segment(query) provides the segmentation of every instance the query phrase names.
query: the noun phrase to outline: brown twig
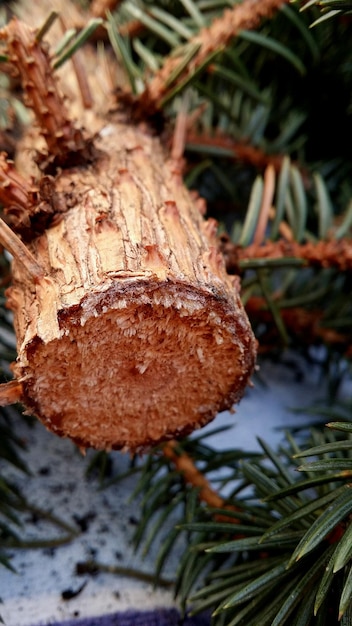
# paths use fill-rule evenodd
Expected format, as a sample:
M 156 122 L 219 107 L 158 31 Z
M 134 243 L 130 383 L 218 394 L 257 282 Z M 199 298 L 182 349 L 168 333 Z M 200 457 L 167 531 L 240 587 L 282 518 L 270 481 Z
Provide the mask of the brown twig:
M 69 154 L 82 151 L 88 145 L 80 129 L 76 128 L 68 116 L 63 98 L 59 92 L 56 80 L 53 73 L 48 52 L 44 43 L 36 40 L 36 31 L 31 29 L 22 22 L 13 17 L 9 24 L 0 31 L 0 39 L 6 42 L 6 53 L 20 75 L 27 103 L 34 111 L 40 130 L 46 141 L 49 153 L 53 157 L 64 162 Z
M 205 476 L 197 469 L 192 459 L 184 452 L 180 453 L 180 448 L 177 441 L 171 440 L 163 445 L 163 453 L 165 457 L 171 461 L 179 473 L 180 472 L 183 476 L 185 482 L 199 489 L 199 499 L 211 507 L 216 508 L 224 508 L 224 501 L 218 493 L 213 490 Z
M 196 110 L 188 119 L 188 127 L 186 141 L 186 149 L 192 151 L 192 148 L 204 148 L 204 152 L 209 148 L 222 150 L 224 155 L 229 158 L 254 168 L 257 172 L 264 172 L 270 165 L 276 175 L 280 174 L 285 156 L 284 154 L 271 154 L 267 153 L 255 146 L 250 144 L 243 140 L 236 140 L 232 137 L 221 132 L 217 131 L 213 134 L 209 134 L 204 132 L 195 132 L 194 129 L 197 121 L 205 107 L 203 103 L 201 111 Z M 309 172 L 299 162 L 291 161 L 299 170 L 305 187 L 309 188 L 311 184 Z M 273 218 L 271 209 L 269 217 Z
M 352 272 L 352 240 L 345 238 L 337 240 L 319 241 L 315 243 L 311 242 L 300 244 L 294 241 L 289 242 L 282 239 L 274 242 L 267 242 L 261 245 L 252 244 L 245 248 L 238 246 L 230 241 L 229 237 L 222 235 L 220 239 L 220 247 L 225 258 L 226 267 L 228 272 L 236 274 L 241 273 L 246 261 L 250 261 L 256 259 L 277 259 L 294 258 L 302 260 L 302 264 L 323 268 L 334 268 L 344 272 Z
M 199 500 L 207 505 L 211 508 L 218 509 L 224 509 L 232 512 L 238 510 L 235 506 L 227 504 L 225 500 L 212 488 L 208 480 L 196 466 L 193 460 L 187 453 L 180 449 L 179 443 L 174 439 L 165 443 L 162 447 L 163 455 L 173 464 L 176 469 L 183 477 L 185 483 L 199 490 L 198 496 Z M 213 517 L 218 521 L 223 521 L 238 524 L 239 520 L 231 516 L 217 514 Z
M 343 351 L 346 356 L 351 356 L 351 337 L 321 324 L 324 317 L 324 311 L 315 309 L 311 310 L 298 306 L 290 308 L 280 308 L 280 315 L 285 326 L 291 336 L 307 345 L 313 345 L 322 342 Z M 268 331 L 262 336 L 260 341 L 259 352 L 265 353 L 269 345 L 271 349 L 273 345 L 277 345 L 277 333 L 274 328 L 272 314 L 268 308 L 266 300 L 260 296 L 253 296 L 246 302 L 246 311 L 253 324 L 263 323 L 268 325 Z
M 220 247 L 224 256 L 228 273 L 241 274 L 246 263 L 255 260 L 295 258 L 302 261 L 302 265 L 320 268 L 334 268 L 342 272 L 352 272 L 352 241 L 348 239 L 312 242 L 301 244 L 294 241 L 287 241 L 281 240 L 260 245 L 253 244 L 245 248 L 233 244 L 227 235 L 222 235 L 220 239 Z M 316 309 L 311 310 L 299 306 L 287 308 L 280 308 L 280 315 L 284 325 L 291 335 L 308 346 L 318 342 L 323 342 L 342 351 L 347 358 L 351 358 L 352 354 L 351 337 L 347 334 L 341 332 L 322 324 L 325 312 Z M 273 324 L 272 312 L 268 308 L 266 300 L 260 296 L 251 296 L 246 303 L 246 310 L 252 324 L 263 323 L 268 325 L 268 331 L 260 338 L 259 352 L 265 352 L 268 346 L 270 351 L 277 341 L 277 334 Z
M 190 128 L 187 133 L 186 144 L 186 148 L 194 146 L 208 148 L 216 148 L 223 149 L 231 157 L 235 160 L 254 167 L 257 171 L 264 171 L 269 164 L 274 168 L 275 173 L 279 173 L 283 164 L 284 155 L 276 154 L 268 154 L 256 147 L 242 141 L 235 141 L 232 137 L 217 133 L 213 135 L 195 132 Z
M 177 56 L 171 56 L 167 57 L 162 68 L 156 74 L 140 97 L 140 105 L 148 110 L 159 109 L 169 89 L 174 90 L 175 86 L 182 83 L 196 72 L 198 68 L 202 67 L 215 52 L 223 50 L 234 37 L 243 29 L 250 30 L 256 28 L 264 18 L 270 18 L 282 5 L 287 4 L 289 0 L 244 0 L 241 4 L 229 9 L 225 10 L 222 16 L 214 20 L 210 26 L 202 29 L 191 41 L 198 50 L 194 56 L 177 75 L 175 81 L 170 84 L 169 77 L 183 61 L 183 57 Z

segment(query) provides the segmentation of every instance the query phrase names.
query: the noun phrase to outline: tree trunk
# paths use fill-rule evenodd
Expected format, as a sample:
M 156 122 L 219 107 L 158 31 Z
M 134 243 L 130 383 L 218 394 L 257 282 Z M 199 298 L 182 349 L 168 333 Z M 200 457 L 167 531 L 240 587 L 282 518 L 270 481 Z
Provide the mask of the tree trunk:
M 64 137 L 53 140 L 55 128 L 46 136 L 52 109 L 54 124 L 56 101 L 44 118 L 33 98 L 29 103 L 35 112 L 50 151 L 43 169 L 34 186 L 23 181 L 24 197 L 32 202 L 29 229 L 24 207 L 11 206 L 9 183 L 18 174 L 3 163 L 7 186 L 3 186 L 2 199 L 6 196 L 13 225 L 23 232 L 26 242 L 13 242 L 13 284 L 8 291 L 8 305 L 14 312 L 18 357 L 13 369 L 22 391 L 22 401 L 29 412 L 37 415 L 48 428 L 60 435 L 69 437 L 82 447 L 119 448 L 135 451 L 186 433 L 205 424 L 221 410 L 229 408 L 240 399 L 255 365 L 255 340 L 239 297 L 239 279 L 227 275 L 222 257 L 217 248 L 216 225 L 213 220 L 204 221 L 199 204 L 187 190 L 173 161 L 167 158 L 158 137 L 154 137 L 148 125 L 130 125 L 126 111 L 118 110 L 99 121 L 100 130 L 90 142 L 66 124 Z M 9 35 L 7 30 L 8 51 L 19 65 L 19 46 L 13 44 L 18 32 L 21 43 L 33 41 L 25 28 L 21 33 L 18 21 Z M 38 46 L 35 42 L 30 51 L 33 59 Z M 27 67 L 21 70 L 30 82 Z

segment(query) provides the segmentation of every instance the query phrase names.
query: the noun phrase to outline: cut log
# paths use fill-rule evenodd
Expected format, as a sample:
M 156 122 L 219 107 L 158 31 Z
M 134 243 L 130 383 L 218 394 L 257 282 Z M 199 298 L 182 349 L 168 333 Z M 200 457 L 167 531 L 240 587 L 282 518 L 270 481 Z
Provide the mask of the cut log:
M 15 377 L 22 383 L 24 405 L 52 430 L 75 441 L 82 446 L 136 450 L 188 432 L 205 424 L 220 411 L 231 407 L 242 395 L 254 365 L 255 341 L 239 297 L 237 281 L 226 274 L 223 260 L 217 249 L 214 223 L 203 219 L 194 201 L 168 162 L 158 140 L 147 132 L 115 119 L 105 125 L 95 143 L 99 151 L 94 164 L 62 172 L 56 177 L 54 196 L 61 209 L 57 222 L 32 241 L 30 250 L 46 276 L 35 285 L 22 263 L 13 262 L 13 285 L 8 292 L 8 302 L 15 314 L 15 325 L 18 342 L 18 358 L 14 368 Z
M 49 151 L 36 182 L 20 187 L 29 196 L 6 211 L 14 227 L 24 235 L 27 248 L 4 228 L 3 244 L 9 243 L 13 255 L 12 284 L 6 295 L 13 313 L 19 354 L 13 370 L 17 383 L 14 388 L 29 413 L 35 414 L 49 429 L 85 447 L 138 451 L 167 439 L 181 436 L 209 422 L 219 411 L 230 408 L 241 398 L 254 367 L 256 343 L 239 296 L 239 280 L 226 274 L 223 257 L 218 249 L 215 220 L 204 221 L 198 202 L 185 187 L 179 171 L 147 124 L 132 124 L 125 109 L 101 117 L 92 112 L 95 136 L 93 140 L 71 124 L 51 73 L 49 55 L 28 27 L 14 20 L 0 35 L 7 43 L 7 54 L 21 73 L 28 103 L 33 109 Z M 17 198 L 14 181 L 21 180 L 8 164 L 3 167 L 2 197 L 10 204 L 11 197 Z M 64 123 L 64 134 L 55 126 L 59 110 Z M 35 83 L 44 75 L 51 77 L 36 92 Z

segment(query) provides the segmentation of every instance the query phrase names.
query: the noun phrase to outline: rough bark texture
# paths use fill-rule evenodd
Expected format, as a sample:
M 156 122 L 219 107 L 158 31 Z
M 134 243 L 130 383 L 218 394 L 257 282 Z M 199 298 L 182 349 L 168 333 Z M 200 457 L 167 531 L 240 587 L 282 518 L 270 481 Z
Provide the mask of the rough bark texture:
M 203 219 L 200 204 L 185 188 L 177 164 L 166 156 L 159 137 L 153 135 L 147 124 L 132 125 L 125 110 L 99 114 L 96 110 L 82 112 L 85 133 L 72 123 L 53 77 L 47 94 L 48 81 L 40 77 L 50 75 L 50 58 L 46 49 L 23 23 L 13 21 L 0 35 L 7 43 L 8 57 L 19 70 L 29 106 L 33 109 L 39 129 L 28 134 L 27 145 L 37 147 L 35 136 L 45 138 L 48 150 L 34 181 L 25 184 L 33 151 L 23 150 L 18 161 L 23 179 L 10 163 L 2 163 L 0 196 L 6 201 L 8 218 L 23 236 L 29 249 L 2 227 L 3 242 L 8 240 L 13 256 L 13 285 L 8 291 L 8 306 L 13 309 L 19 354 L 13 370 L 22 391 L 22 401 L 50 430 L 71 438 L 83 447 L 118 448 L 136 451 L 202 426 L 222 410 L 231 407 L 242 395 L 255 364 L 255 340 L 240 300 L 238 278 L 227 275 L 222 254 L 218 251 L 215 221 Z M 59 114 L 65 122 L 65 135 L 54 126 Z M 71 86 L 70 72 L 66 71 L 63 84 Z M 75 101 L 70 99 L 70 114 L 75 110 Z M 18 203 L 18 188 L 23 192 Z
M 14 368 L 15 377 L 22 382 L 24 402 L 48 427 L 61 435 L 69 436 L 82 446 L 124 448 L 134 450 L 189 431 L 206 423 L 220 410 L 231 407 L 242 395 L 254 363 L 254 339 L 239 299 L 237 282 L 226 274 L 223 260 L 216 247 L 214 222 L 205 221 L 172 165 L 166 161 L 158 140 L 146 132 L 115 119 L 105 125 L 96 141 L 99 152 L 93 164 L 63 172 L 55 179 L 53 195 L 60 210 L 57 222 L 31 243 L 31 251 L 46 275 L 35 287 L 22 264 L 13 263 L 13 286 L 8 293 L 9 305 L 14 310 L 19 357 Z

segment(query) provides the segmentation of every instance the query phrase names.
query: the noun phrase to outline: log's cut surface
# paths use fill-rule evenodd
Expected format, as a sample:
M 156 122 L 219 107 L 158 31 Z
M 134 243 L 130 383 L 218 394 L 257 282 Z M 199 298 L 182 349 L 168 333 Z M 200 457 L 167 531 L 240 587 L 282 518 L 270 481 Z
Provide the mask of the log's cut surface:
M 95 141 L 95 155 L 90 164 L 63 170 L 50 180 L 54 217 L 49 227 L 28 244 L 33 255 L 43 270 L 43 276 L 35 284 L 24 267 L 13 260 L 13 284 L 8 293 L 9 306 L 14 310 L 18 350 L 14 373 L 23 390 L 23 401 L 28 410 L 39 417 L 48 428 L 87 447 L 139 450 L 165 439 L 184 434 L 206 423 L 220 411 L 230 407 L 240 399 L 255 365 L 255 341 L 240 299 L 236 279 L 227 275 L 223 260 L 217 249 L 214 223 L 203 219 L 196 202 L 184 186 L 171 161 L 167 161 L 159 141 L 146 128 L 129 126 L 120 113 L 107 121 Z

